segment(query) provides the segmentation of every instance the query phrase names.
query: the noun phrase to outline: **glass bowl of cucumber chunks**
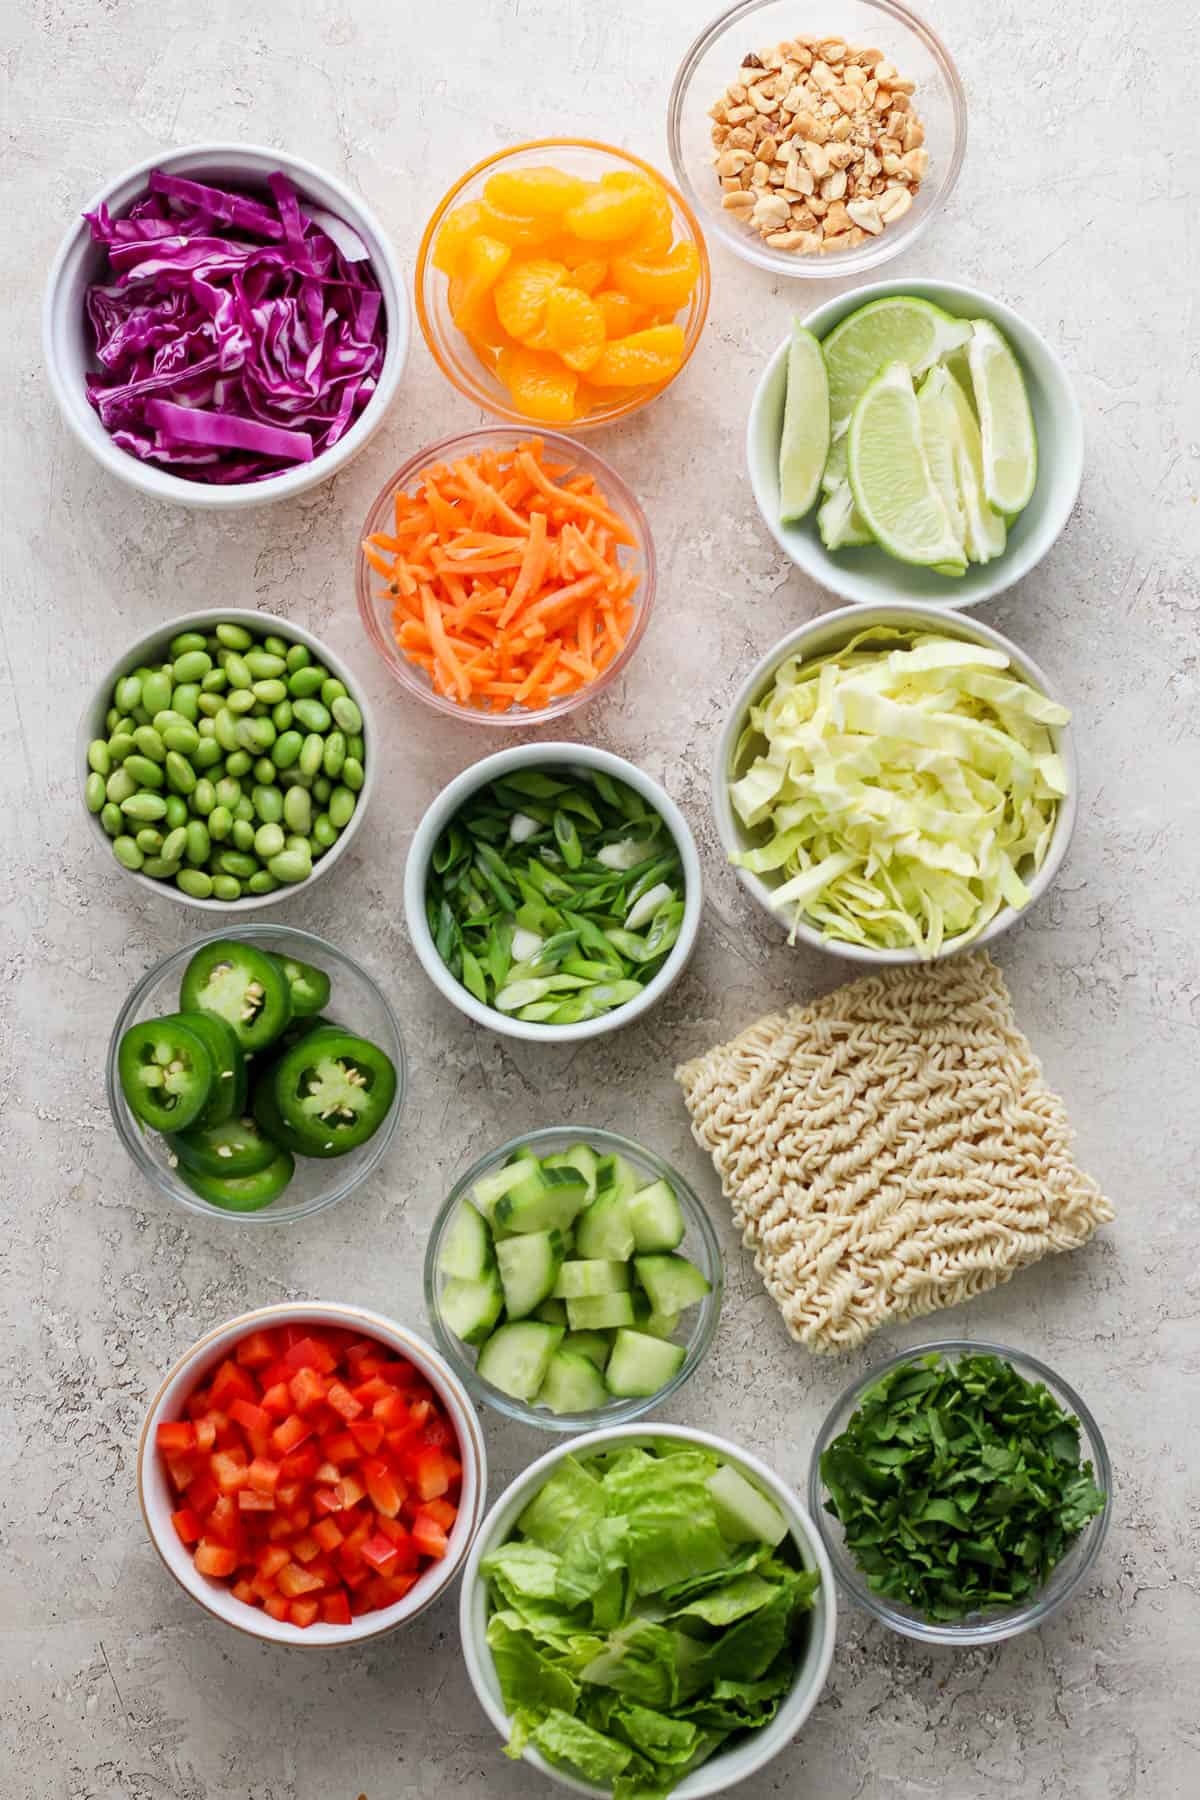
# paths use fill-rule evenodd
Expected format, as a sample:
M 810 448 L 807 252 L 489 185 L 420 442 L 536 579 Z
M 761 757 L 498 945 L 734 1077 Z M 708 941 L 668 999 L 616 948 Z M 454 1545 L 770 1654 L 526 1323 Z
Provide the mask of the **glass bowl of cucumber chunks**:
M 719 1317 L 723 1272 L 718 1241 L 704 1207 L 680 1175 L 652 1151 L 611 1131 L 562 1125 L 525 1134 L 484 1155 L 456 1183 L 437 1217 L 425 1258 L 425 1297 L 437 1344 L 476 1399 L 508 1417 L 559 1433 L 637 1419 L 661 1403 L 690 1377 L 710 1346 Z

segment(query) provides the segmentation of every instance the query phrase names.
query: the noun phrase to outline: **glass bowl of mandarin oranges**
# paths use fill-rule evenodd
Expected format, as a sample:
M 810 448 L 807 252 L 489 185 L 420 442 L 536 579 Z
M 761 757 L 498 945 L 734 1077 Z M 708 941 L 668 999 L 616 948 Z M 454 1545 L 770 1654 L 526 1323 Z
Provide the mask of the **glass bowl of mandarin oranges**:
M 419 251 L 416 279 L 417 312 L 423 334 L 442 371 L 468 398 L 500 419 L 579 429 L 625 417 L 663 391 L 685 366 L 703 329 L 709 299 L 709 263 L 699 224 L 682 195 L 651 166 L 627 152 L 589 139 L 549 138 L 506 149 L 471 168 L 446 194 L 428 223 Z

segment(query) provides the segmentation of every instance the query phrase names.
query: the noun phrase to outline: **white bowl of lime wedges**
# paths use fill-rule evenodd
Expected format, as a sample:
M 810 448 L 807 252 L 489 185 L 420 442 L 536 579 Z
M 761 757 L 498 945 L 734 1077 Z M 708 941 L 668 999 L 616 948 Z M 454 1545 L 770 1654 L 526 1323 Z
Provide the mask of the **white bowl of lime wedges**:
M 1060 357 L 1035 328 L 1003 303 L 975 289 L 947 282 L 900 280 L 859 287 L 801 318 L 769 361 L 752 400 L 746 453 L 753 492 L 764 521 L 783 551 L 822 586 L 855 603 L 914 599 L 956 610 L 993 598 L 1027 575 L 1060 536 L 1075 503 L 1083 471 L 1084 439 L 1081 411 Z

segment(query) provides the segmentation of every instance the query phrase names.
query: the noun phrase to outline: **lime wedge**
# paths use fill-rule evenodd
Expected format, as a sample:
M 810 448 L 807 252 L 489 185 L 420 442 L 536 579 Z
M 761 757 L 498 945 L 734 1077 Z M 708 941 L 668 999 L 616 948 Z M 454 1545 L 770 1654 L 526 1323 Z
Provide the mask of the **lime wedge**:
M 1007 537 L 1004 519 L 990 507 L 984 495 L 981 435 L 975 415 L 960 384 L 944 365 L 935 366 L 925 377 L 918 397 L 923 440 L 933 476 L 956 534 L 963 539 L 970 562 L 985 563 L 1003 554 Z
M 826 496 L 817 512 L 817 523 L 822 542 L 828 550 L 866 545 L 872 541 L 870 533 L 858 514 L 848 480 L 844 478 Z
M 848 435 L 848 460 L 850 483 L 859 514 L 882 548 L 903 562 L 934 568 L 945 574 L 964 574 L 966 563 L 963 541 L 957 536 L 933 475 L 923 442 L 920 412 L 910 369 L 904 362 L 893 361 L 869 384 L 853 412 Z
M 828 379 L 824 360 L 818 340 L 796 320 L 788 357 L 786 397 L 779 460 L 781 519 L 784 524 L 797 522 L 809 512 L 818 493 L 830 443 Z
M 869 384 L 885 365 L 898 362 L 906 366 L 914 378 L 972 338 L 972 327 L 969 321 L 957 319 L 931 303 L 911 296 L 892 296 L 867 304 L 843 319 L 821 343 L 828 372 L 831 428 L 834 447 L 847 430 L 853 410 Z M 836 479 L 839 472 L 835 464 L 829 479 Z
M 1007 341 L 989 320 L 973 320 L 967 354 L 975 403 L 981 430 L 984 497 L 995 510 L 1012 519 L 1031 499 L 1037 476 L 1037 442 L 1033 418 L 1021 370 Z

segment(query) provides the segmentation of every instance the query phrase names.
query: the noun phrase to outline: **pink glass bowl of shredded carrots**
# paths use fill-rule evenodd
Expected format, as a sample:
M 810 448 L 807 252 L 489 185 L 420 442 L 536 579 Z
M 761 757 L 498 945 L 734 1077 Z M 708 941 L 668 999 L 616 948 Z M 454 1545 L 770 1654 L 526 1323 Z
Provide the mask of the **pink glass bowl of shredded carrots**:
M 644 512 L 626 485 L 602 458 L 562 435 L 497 428 L 460 434 L 420 451 L 389 480 L 370 509 L 362 534 L 355 575 L 359 610 L 369 635 L 401 685 L 444 714 L 513 728 L 557 719 L 596 696 L 623 673 L 647 623 L 655 588 L 654 548 Z

